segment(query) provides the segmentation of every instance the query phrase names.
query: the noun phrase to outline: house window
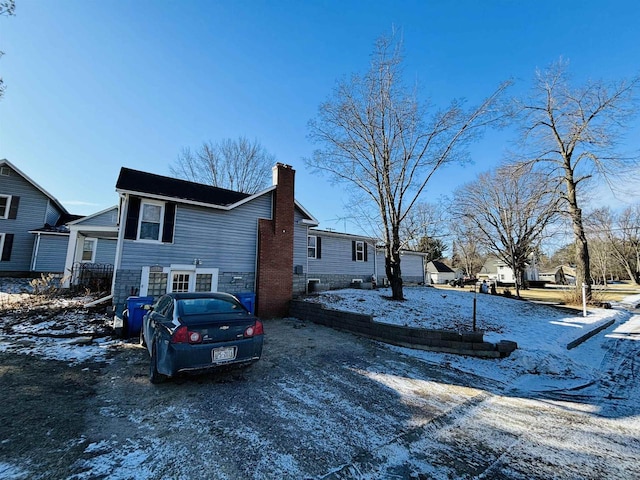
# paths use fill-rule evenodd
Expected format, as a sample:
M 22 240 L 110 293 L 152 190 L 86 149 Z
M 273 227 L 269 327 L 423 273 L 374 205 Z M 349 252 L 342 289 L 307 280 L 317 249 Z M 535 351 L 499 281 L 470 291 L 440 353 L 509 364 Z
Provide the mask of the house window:
M 0 175 L 3 176 L 10 176 L 10 171 L 9 167 L 3 166 L 4 167 L 0 167 Z
M 11 198 L 11 196 L 1 195 L 0 196 L 0 219 L 7 219 L 8 217 L 9 209 Z
M 138 240 L 152 240 L 157 241 L 161 240 L 161 229 L 163 214 L 163 205 L 159 204 L 142 202 L 141 209 Z
M 191 273 L 183 272 L 174 272 L 172 275 L 172 280 L 171 291 L 176 293 L 183 292 L 189 292 L 189 286 L 191 277 Z
M 152 296 L 156 298 L 167 293 L 167 288 L 168 274 L 161 272 L 149 272 L 148 288 L 147 295 Z
M 355 248 L 355 256 L 354 260 L 360 262 L 364 262 L 365 260 L 365 243 L 362 241 L 356 241 L 354 242 Z
M 82 258 L 82 262 L 94 262 L 95 258 L 97 240 L 93 239 L 85 238 L 83 243 Z
M 0 233 L 0 261 L 11 261 L 11 255 L 14 237 L 14 234 Z
M 213 275 L 211 274 L 196 274 L 196 279 L 195 292 L 211 292 L 212 283 Z
M 308 258 L 317 258 L 317 236 L 310 235 L 309 237 L 308 235 Z

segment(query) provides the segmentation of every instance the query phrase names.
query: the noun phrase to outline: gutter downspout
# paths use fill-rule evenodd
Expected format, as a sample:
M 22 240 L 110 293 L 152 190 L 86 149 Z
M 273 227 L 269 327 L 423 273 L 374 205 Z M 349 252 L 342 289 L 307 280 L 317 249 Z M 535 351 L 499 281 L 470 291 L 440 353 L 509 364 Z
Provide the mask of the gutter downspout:
M 123 219 L 123 215 L 128 209 L 128 202 L 129 198 L 128 194 L 121 195 L 121 200 L 120 204 L 123 208 L 119 208 L 118 227 L 118 236 L 115 255 L 114 264 L 114 269 L 112 282 L 111 289 L 111 295 L 113 296 L 115 292 L 115 288 L 117 273 L 120 268 L 121 264 L 122 253 L 124 236 Z
M 36 235 L 36 239 L 33 252 L 32 254 L 31 271 L 35 271 L 36 267 L 38 253 L 41 236 L 42 235 L 39 231 Z

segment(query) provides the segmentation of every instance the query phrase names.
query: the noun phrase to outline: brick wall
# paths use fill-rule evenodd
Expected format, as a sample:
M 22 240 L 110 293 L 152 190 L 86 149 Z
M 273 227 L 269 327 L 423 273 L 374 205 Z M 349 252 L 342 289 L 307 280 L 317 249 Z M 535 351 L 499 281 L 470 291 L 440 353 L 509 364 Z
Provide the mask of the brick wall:
M 260 219 L 258 229 L 258 248 L 257 301 L 256 309 L 259 316 L 267 318 L 282 317 L 288 315 L 288 306 L 293 294 L 293 256 L 294 234 L 294 191 L 295 171 L 289 166 L 277 163 L 274 173 L 274 181 L 277 185 L 273 195 L 273 211 L 272 220 Z
M 350 332 L 395 345 L 426 350 L 490 358 L 497 358 L 506 357 L 517 348 L 517 343 L 509 341 L 501 341 L 496 344 L 484 341 L 482 332 L 465 332 L 461 333 L 453 331 L 413 328 L 375 322 L 370 315 L 365 315 L 324 308 L 321 304 L 296 300 L 292 300 L 290 307 L 290 316 Z

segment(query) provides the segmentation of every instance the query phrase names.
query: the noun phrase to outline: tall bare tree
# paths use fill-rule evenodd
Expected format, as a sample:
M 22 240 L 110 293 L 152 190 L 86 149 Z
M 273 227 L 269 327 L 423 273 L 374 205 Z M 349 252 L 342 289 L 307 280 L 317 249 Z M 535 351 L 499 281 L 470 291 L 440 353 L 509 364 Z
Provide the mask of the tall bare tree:
M 455 193 L 456 202 L 452 206 L 454 217 L 471 221 L 480 233 L 478 240 L 486 249 L 510 266 L 514 274 L 516 293 L 518 297 L 523 284 L 524 274 L 527 261 L 541 241 L 548 225 L 553 222 L 559 212 L 559 200 L 555 194 L 556 186 L 546 175 L 518 166 L 504 166 L 491 173 L 480 174 L 476 180 L 457 189 Z
M 256 140 L 251 141 L 244 137 L 236 139 L 225 139 L 217 143 L 205 142 L 194 152 L 188 147 L 183 149 L 174 164 L 169 166 L 171 173 L 179 178 L 246 193 L 255 193 L 268 186 L 272 168 L 275 163 L 275 156 L 271 154 Z
M 462 268 L 465 274 L 474 279 L 480 271 L 485 261 L 485 256 L 482 252 L 482 247 L 479 240 L 481 235 L 471 218 L 467 217 L 452 219 L 450 227 L 453 239 L 452 263 L 454 267 Z
M 419 200 L 433 174 L 444 164 L 461 159 L 465 147 L 483 127 L 497 118 L 496 101 L 508 84 L 502 85 L 478 107 L 467 111 L 461 102 L 454 101 L 447 109 L 438 110 L 419 102 L 415 88 L 406 88 L 402 80 L 402 45 L 397 35 L 380 37 L 376 42 L 368 72 L 363 75 L 352 75 L 349 79 L 338 82 L 332 96 L 320 105 L 317 117 L 309 122 L 309 139 L 320 146 L 306 163 L 318 171 L 325 171 L 335 182 L 342 182 L 363 194 L 376 213 L 385 251 L 385 273 L 391 285 L 393 299 L 403 299 L 400 250 L 402 245 L 401 226 L 409 213 Z
M 563 200 L 572 223 L 576 249 L 577 278 L 576 285 L 587 284 L 587 296 L 590 298 L 592 281 L 588 243 L 584 225 L 580 193 L 585 193 L 587 181 L 596 176 L 613 186 L 618 178 L 626 174 L 637 165 L 638 156 L 629 156 L 620 152 L 621 137 L 630 116 L 637 113 L 637 91 L 640 84 L 640 77 L 615 82 L 593 81 L 577 87 L 571 85 L 567 70 L 567 63 L 561 60 L 544 71 L 537 71 L 532 97 L 518 101 L 522 121 L 524 145 L 528 162 L 536 164 L 550 175 L 561 178 L 564 182 L 558 192 Z
M 595 284 L 600 283 L 606 286 L 613 261 L 613 257 L 611 249 L 611 240 L 613 224 L 612 211 L 608 208 L 601 208 L 592 212 L 585 217 L 585 227 L 589 245 L 589 253 L 591 264 L 592 278 Z
M 610 208 L 602 208 L 594 212 L 589 216 L 587 230 L 590 238 L 595 238 L 602 242 L 606 242 L 608 252 L 613 260 L 618 264 L 635 284 L 640 285 L 640 204 L 626 208 L 618 214 L 612 212 Z

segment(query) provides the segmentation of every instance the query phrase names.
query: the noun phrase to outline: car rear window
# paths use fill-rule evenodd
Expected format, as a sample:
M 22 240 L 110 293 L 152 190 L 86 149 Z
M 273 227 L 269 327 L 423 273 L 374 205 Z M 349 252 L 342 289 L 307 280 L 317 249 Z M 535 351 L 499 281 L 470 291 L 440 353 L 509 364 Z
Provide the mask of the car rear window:
M 244 312 L 243 306 L 231 300 L 211 298 L 199 298 L 197 299 L 183 299 L 178 301 L 179 308 L 182 316 L 214 314 L 223 314 Z

